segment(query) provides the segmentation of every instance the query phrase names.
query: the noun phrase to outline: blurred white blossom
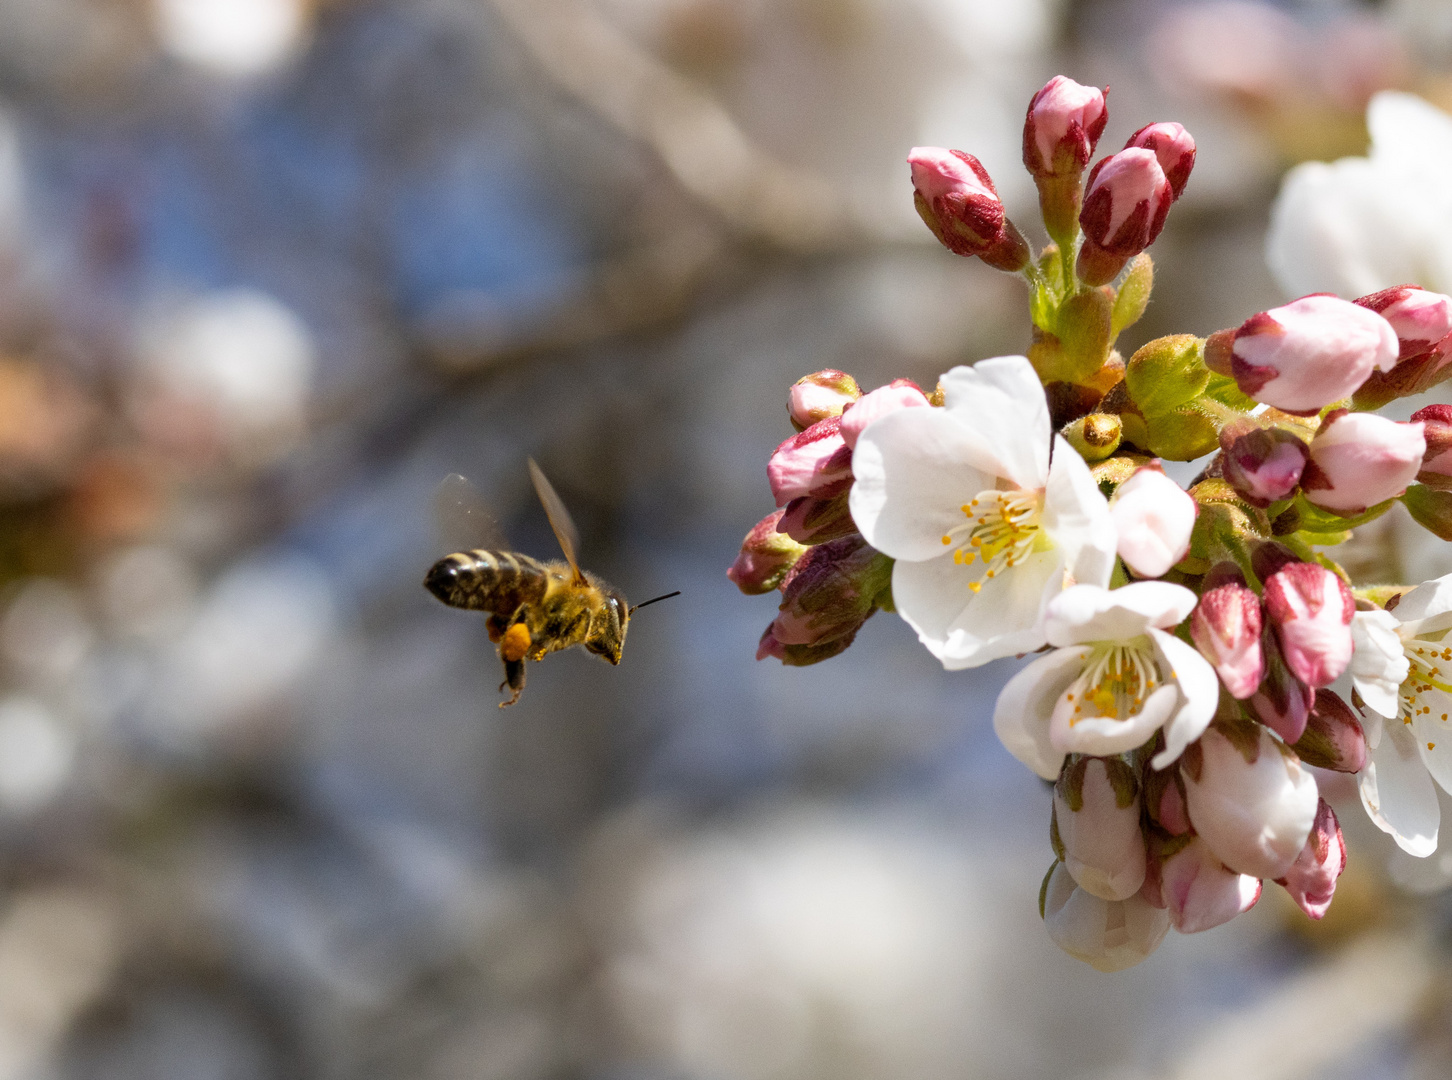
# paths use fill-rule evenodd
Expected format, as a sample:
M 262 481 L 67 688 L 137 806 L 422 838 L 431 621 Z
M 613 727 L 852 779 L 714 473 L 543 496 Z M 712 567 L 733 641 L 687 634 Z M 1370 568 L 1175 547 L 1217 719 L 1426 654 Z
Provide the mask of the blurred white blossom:
M 165 48 L 180 59 L 226 75 L 247 75 L 270 70 L 298 49 L 307 29 L 306 16 L 302 0 L 154 0 L 155 26 Z
M 1369 157 L 1302 164 L 1287 174 L 1274 206 L 1267 241 L 1267 260 L 1280 285 L 1292 296 L 1327 290 L 1351 298 L 1407 282 L 1444 292 L 1452 287 L 1452 187 L 1445 181 L 1452 168 L 1452 118 L 1415 95 L 1385 91 L 1373 97 L 1366 117 L 1373 141 Z
M 0 804 L 11 810 L 25 811 L 41 805 L 57 793 L 70 775 L 76 748 L 76 738 L 43 703 L 33 698 L 16 696 L 0 700 Z

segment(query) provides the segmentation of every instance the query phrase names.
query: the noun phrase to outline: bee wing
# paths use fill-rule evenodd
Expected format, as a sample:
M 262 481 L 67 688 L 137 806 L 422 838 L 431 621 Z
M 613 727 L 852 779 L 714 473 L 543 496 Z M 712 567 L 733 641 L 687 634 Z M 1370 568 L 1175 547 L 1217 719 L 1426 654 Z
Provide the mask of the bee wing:
M 545 509 L 552 528 L 577 581 L 584 579 L 578 565 L 576 553 L 579 541 L 577 528 L 562 501 L 535 461 L 531 458 L 528 463 L 532 482 Z
M 435 525 L 442 548 L 447 552 L 464 551 L 480 548 L 488 550 L 508 550 L 509 546 L 479 489 L 462 475 L 455 473 L 447 476 L 437 485 L 434 495 L 434 509 Z

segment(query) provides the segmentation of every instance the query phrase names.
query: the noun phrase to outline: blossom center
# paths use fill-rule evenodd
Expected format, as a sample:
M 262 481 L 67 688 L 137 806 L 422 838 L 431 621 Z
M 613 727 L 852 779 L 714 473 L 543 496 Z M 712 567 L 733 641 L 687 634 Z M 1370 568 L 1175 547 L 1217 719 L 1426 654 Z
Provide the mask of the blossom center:
M 982 575 L 968 584 L 974 594 L 980 591 L 984 582 L 1012 568 L 1038 549 L 1044 539 L 1040 522 L 1043 503 L 1042 493 L 1028 490 L 998 491 L 983 491 L 960 508 L 968 521 L 967 533 L 953 552 L 953 563 L 964 566 L 982 565 Z M 953 546 L 954 536 L 943 535 L 944 546 Z
M 1431 714 L 1433 706 L 1422 703 L 1422 695 L 1434 690 L 1452 695 L 1452 647 L 1442 643 L 1415 640 L 1406 644 L 1405 654 L 1409 663 L 1409 675 L 1400 688 L 1401 720 L 1409 725 L 1415 716 Z M 1448 721 L 1448 714 L 1442 713 L 1440 718 Z
M 1095 643 L 1085 661 L 1082 673 L 1066 693 L 1066 699 L 1074 706 L 1068 725 L 1090 716 L 1114 719 L 1128 719 L 1139 712 L 1148 696 L 1160 682 L 1160 675 L 1149 638 L 1142 636 L 1123 641 Z

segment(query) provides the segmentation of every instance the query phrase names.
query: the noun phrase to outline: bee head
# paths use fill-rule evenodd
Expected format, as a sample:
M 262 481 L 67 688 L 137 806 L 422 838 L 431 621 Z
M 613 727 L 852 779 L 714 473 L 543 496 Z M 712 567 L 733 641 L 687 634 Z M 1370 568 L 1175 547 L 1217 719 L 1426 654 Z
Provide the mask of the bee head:
M 616 590 L 606 587 L 604 591 L 606 600 L 601 612 L 592 623 L 589 637 L 585 644 L 587 650 L 606 659 L 614 665 L 620 664 L 630 613 L 630 609 L 623 595 Z

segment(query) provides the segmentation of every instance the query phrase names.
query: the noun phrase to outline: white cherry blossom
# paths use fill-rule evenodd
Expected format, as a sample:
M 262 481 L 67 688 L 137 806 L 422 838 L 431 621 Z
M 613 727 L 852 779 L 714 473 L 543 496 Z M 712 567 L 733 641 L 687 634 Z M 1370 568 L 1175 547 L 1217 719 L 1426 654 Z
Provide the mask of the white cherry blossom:
M 1031 651 L 1044 645 L 1043 613 L 1047 603 L 1070 583 L 1107 584 L 1115 557 L 1116 539 L 1107 503 L 1082 459 L 1061 437 L 1053 436 L 1044 390 L 1028 359 L 1009 355 L 950 370 L 942 379 L 944 407 L 900 409 L 878 418 L 860 433 L 854 452 L 850 505 L 855 522 L 870 545 L 894 558 L 893 595 L 897 611 L 916 630 L 925 646 L 950 670 L 974 667 L 1000 657 Z
M 1195 649 L 1165 631 L 1181 622 L 1197 603 L 1192 591 L 1166 582 L 1146 581 L 1111 590 L 1089 585 L 1073 586 L 1049 602 L 1045 620 L 1046 639 L 1058 649 L 1026 666 L 1003 688 L 995 708 L 994 727 L 1008 750 L 1045 779 L 1057 778 L 1066 753 L 1106 756 L 1134 750 L 1164 727 L 1166 746 L 1151 763 L 1161 769 L 1177 759 L 1185 747 L 1201 735 L 1214 715 L 1220 689 L 1214 669 Z
M 1452 642 L 1447 635 L 1452 626 L 1452 574 L 1425 583 L 1405 595 L 1392 611 L 1357 612 L 1352 624 L 1355 647 L 1349 671 L 1355 688 L 1372 714 L 1366 731 L 1371 760 L 1359 775 L 1361 799 L 1371 819 L 1409 853 L 1423 858 L 1436 850 L 1440 812 L 1433 782 L 1452 792 Z

